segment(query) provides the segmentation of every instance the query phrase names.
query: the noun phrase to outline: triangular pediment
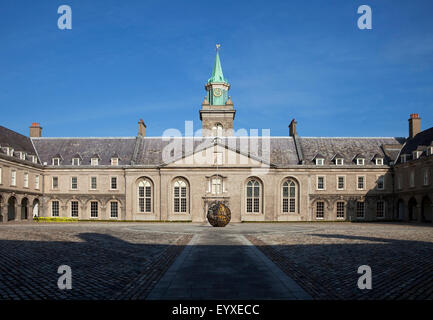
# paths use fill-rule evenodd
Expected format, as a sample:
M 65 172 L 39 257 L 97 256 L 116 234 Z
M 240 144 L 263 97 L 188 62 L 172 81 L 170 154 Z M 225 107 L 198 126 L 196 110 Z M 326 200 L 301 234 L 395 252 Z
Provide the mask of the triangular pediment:
M 221 144 L 216 144 L 209 146 L 199 148 L 170 162 L 165 165 L 167 167 L 189 167 L 193 166 L 200 167 L 257 167 L 269 166 L 269 162 L 249 154 L 240 152 L 240 151 Z

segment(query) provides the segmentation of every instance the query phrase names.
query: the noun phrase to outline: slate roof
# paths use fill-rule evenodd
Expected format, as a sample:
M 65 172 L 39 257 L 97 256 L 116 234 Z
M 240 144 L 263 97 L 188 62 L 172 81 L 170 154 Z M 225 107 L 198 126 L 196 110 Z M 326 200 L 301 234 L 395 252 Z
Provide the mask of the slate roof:
M 412 152 L 416 150 L 421 150 L 424 152 L 421 154 L 421 158 L 422 157 L 426 156 L 426 151 L 428 146 L 433 146 L 433 126 L 432 128 L 422 131 L 416 135 L 416 136 L 411 139 L 408 139 L 401 151 L 400 155 L 406 154 L 408 155 L 407 160 L 411 160 L 412 158 Z M 398 159 L 399 163 L 401 159 Z
M 323 137 L 299 137 L 300 144 L 303 151 L 305 164 L 315 164 L 312 160 L 317 153 L 319 153 L 323 155 L 325 159 L 325 164 L 332 164 L 334 155 L 339 154 L 344 160 L 344 165 L 354 164 L 354 158 L 358 155 L 362 155 L 366 160 L 365 164 L 374 164 L 370 161 L 375 154 L 383 155 L 385 164 L 389 164 L 390 161 L 395 161 L 397 155 L 387 153 L 383 146 L 388 145 L 401 146 L 405 139 L 403 138 L 369 138 Z
M 30 155 L 36 155 L 35 149 L 34 149 L 30 138 L 9 129 L 2 126 L 0 126 L 0 147 L 12 147 L 16 151 L 23 151 Z
M 62 157 L 61 165 L 72 165 L 72 159 L 77 153 L 82 157 L 81 165 L 90 165 L 91 159 L 96 152 L 100 157 L 99 165 L 111 165 L 111 157 L 116 153 L 119 157 L 119 165 L 130 165 L 135 147 L 136 137 L 120 138 L 42 138 L 31 138 L 40 158 L 41 162 L 45 162 L 50 165 L 53 157 L 58 154 Z

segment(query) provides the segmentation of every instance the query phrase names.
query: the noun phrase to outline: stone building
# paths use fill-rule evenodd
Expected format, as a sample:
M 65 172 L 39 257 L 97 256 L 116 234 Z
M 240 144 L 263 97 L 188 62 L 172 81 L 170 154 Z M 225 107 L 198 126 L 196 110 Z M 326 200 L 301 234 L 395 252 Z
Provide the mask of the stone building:
M 390 137 L 372 138 L 334 137 L 303 137 L 298 135 L 296 120 L 290 122 L 288 136 L 283 137 L 234 135 L 234 122 L 236 111 L 229 95 L 230 85 L 223 74 L 218 52 L 211 77 L 205 85 L 206 95 L 199 113 L 202 124 L 202 137 L 147 137 L 143 120 L 138 121 L 138 133 L 135 137 L 77 138 L 43 138 L 41 125 L 35 122 L 30 128 L 30 138 L 0 126 L 0 211 L 3 222 L 30 218 L 35 215 L 50 217 L 70 217 L 85 220 L 130 220 L 206 222 L 207 207 L 215 201 L 223 201 L 231 208 L 233 222 L 249 221 L 392 220 L 432 220 L 433 189 L 431 181 L 433 128 L 421 132 L 420 118 L 414 113 L 409 120 L 409 138 Z

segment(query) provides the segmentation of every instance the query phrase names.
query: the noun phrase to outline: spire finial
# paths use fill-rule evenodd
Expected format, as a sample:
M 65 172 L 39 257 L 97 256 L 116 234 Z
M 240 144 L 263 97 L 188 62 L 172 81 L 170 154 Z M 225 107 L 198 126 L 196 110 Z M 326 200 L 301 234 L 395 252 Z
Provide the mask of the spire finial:
M 216 44 L 216 50 L 218 51 L 221 45 L 220 44 Z

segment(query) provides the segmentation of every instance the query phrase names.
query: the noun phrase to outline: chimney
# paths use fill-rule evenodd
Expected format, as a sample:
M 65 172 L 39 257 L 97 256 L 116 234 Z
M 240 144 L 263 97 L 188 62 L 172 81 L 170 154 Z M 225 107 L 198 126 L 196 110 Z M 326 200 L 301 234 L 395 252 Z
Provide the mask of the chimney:
M 145 137 L 146 127 L 146 126 L 143 120 L 141 118 L 140 121 L 138 123 L 138 135 L 141 136 Z
M 421 118 L 419 118 L 419 114 L 415 113 L 411 114 L 410 113 L 410 118 L 408 119 L 409 123 L 409 138 L 412 138 L 416 136 L 421 130 Z
M 292 118 L 292 120 L 289 126 L 289 134 L 290 136 L 294 136 L 297 135 L 296 127 L 297 123 L 294 118 L 293 120 Z
M 40 123 L 32 123 L 32 126 L 28 127 L 30 128 L 30 137 L 41 137 L 42 127 L 41 128 Z

